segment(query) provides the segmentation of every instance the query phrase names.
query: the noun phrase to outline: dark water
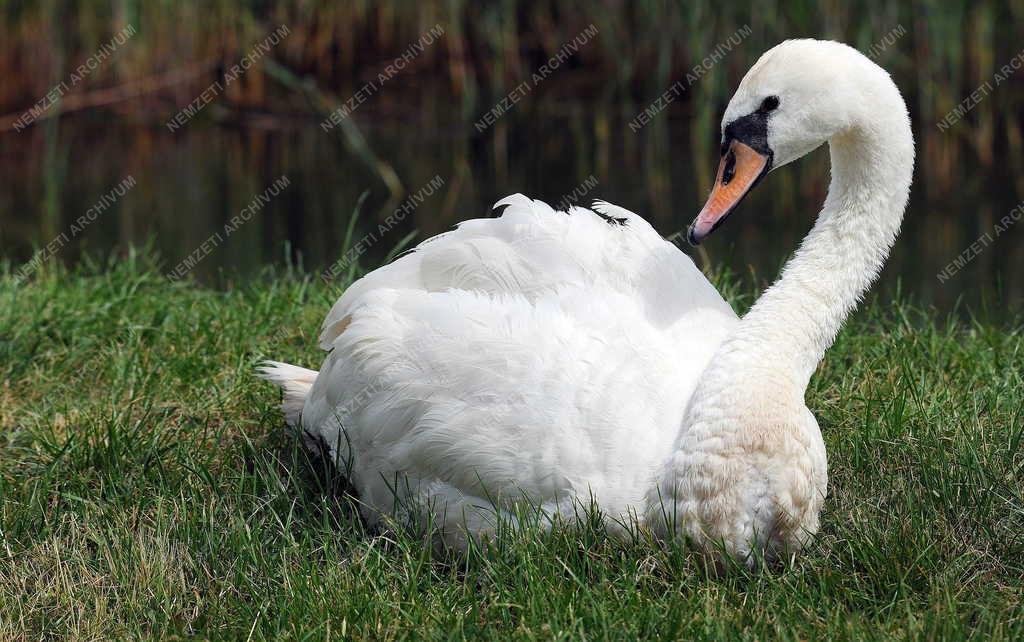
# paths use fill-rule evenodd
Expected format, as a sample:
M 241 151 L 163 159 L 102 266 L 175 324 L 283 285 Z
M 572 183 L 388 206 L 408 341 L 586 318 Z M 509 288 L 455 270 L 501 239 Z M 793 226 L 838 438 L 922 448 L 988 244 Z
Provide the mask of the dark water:
M 474 124 L 483 113 L 466 114 L 443 100 L 422 100 L 423 93 L 411 101 L 361 105 L 352 116 L 373 155 L 393 168 L 409 198 L 438 177 L 444 184 L 412 207 L 395 200 L 365 155 L 344 144 L 338 127 L 325 133 L 318 119 L 298 112 L 283 116 L 253 115 L 243 119 L 198 118 L 172 135 L 161 122 L 143 122 L 95 112 L 66 116 L 23 131 L 0 134 L 0 252 L 18 263 L 30 260 L 34 251 L 62 238 L 51 259 L 74 263 L 85 253 L 105 254 L 153 240 L 168 273 L 177 269 L 216 287 L 253 277 L 267 264 L 297 263 L 321 271 L 340 257 L 348 223 L 361 193 L 370 191 L 352 241 L 363 239 L 357 258 L 362 268 L 377 266 L 409 231 L 421 239 L 449 228 L 457 220 L 487 215 L 492 202 L 517 191 L 554 203 L 573 194 L 605 199 L 641 213 L 666 237 L 683 230 L 703 203 L 716 162 L 717 122 L 696 122 L 685 106 L 670 107 L 637 133 L 627 126 L 643 106 L 524 101 L 482 132 Z M 945 313 L 960 303 L 997 314 L 1019 309 L 1024 298 L 1024 221 L 996 235 L 996 224 L 1017 205 L 1019 187 L 1007 169 L 945 159 L 943 169 L 921 151 L 916 180 L 904 228 L 878 289 L 886 293 L 897 289 Z M 810 226 L 827 189 L 827 152 L 822 149 L 792 166 L 773 172 L 696 257 L 698 264 L 727 267 L 762 284 L 771 279 Z M 109 205 L 111 190 L 129 176 L 135 185 Z M 963 252 L 975 255 L 953 274 L 946 269 Z M 270 195 L 268 188 L 283 178 L 287 185 Z M 981 252 L 968 250 L 981 237 Z M 94 207 L 84 226 L 75 224 Z

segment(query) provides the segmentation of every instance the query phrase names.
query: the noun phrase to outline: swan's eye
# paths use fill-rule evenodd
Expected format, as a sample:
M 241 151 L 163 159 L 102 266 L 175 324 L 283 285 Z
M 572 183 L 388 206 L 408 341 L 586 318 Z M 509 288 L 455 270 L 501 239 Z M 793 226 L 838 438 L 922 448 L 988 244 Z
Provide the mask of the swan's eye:
M 762 103 L 760 109 L 763 112 L 770 112 L 778 108 L 780 102 L 779 97 L 773 95 L 765 98 Z

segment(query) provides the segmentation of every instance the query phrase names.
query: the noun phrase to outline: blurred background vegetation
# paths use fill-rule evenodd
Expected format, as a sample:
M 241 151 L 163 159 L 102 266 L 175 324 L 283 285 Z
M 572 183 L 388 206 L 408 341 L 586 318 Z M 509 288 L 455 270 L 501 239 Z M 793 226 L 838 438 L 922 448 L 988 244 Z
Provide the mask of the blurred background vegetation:
M 294 262 L 319 270 L 338 258 L 358 196 L 370 192 L 354 231 L 356 238 L 377 228 L 403 199 L 440 175 L 446 184 L 359 259 L 370 267 L 414 229 L 422 239 L 462 219 L 486 215 L 491 203 L 514 191 L 555 202 L 594 176 L 598 183 L 583 199 L 604 198 L 640 212 L 666 237 L 684 228 L 702 204 L 717 163 L 718 120 L 739 79 L 764 50 L 789 37 L 840 39 L 872 56 L 893 74 L 910 107 L 919 153 L 911 209 L 881 287 L 898 288 L 945 311 L 963 299 L 975 309 L 1019 308 L 1024 296 L 1024 224 L 1017 225 L 944 283 L 936 275 L 1024 199 L 1024 70 L 1013 73 L 958 122 L 941 131 L 937 122 L 1024 50 L 1024 2 L 816 2 L 797 0 L 758 3 L 586 1 L 573 2 L 363 1 L 333 3 L 298 0 L 232 2 L 0 0 L 0 252 L 16 263 L 28 260 L 129 174 L 138 184 L 53 259 L 74 263 L 83 252 L 112 253 L 152 240 L 169 270 L 284 174 L 291 185 L 202 261 L 194 275 L 209 284 L 249 278 L 269 262 Z M 772 277 L 810 225 L 828 186 L 827 152 L 821 149 L 810 158 L 772 175 L 697 258 L 750 275 L 759 285 Z M 168 122 L 281 24 L 289 34 L 182 127 L 171 132 Z M 590 24 L 599 33 L 483 132 L 473 125 Z M 628 123 L 738 30 L 748 27 L 747 37 L 638 132 Z M 340 126 L 326 131 L 319 124 L 438 24 L 445 33 L 367 97 Z M 14 123 L 128 25 L 136 33 L 27 128 Z

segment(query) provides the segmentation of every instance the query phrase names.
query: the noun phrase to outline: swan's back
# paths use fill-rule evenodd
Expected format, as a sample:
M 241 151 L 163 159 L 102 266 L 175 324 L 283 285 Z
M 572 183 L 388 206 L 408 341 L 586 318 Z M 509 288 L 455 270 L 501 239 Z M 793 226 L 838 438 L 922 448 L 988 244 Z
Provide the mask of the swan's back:
M 612 516 L 637 508 L 674 441 L 699 374 L 738 318 L 686 255 L 664 240 L 641 217 L 605 202 L 563 213 L 518 194 L 498 203 L 506 208 L 501 218 L 469 220 L 353 284 L 328 313 L 319 339 L 330 352 L 306 399 L 301 418 L 303 431 L 325 442 L 353 480 L 372 522 L 385 512 L 403 512 L 406 502 L 433 502 L 435 518 L 479 529 L 494 505 L 502 510 L 523 499 L 554 512 L 592 496 Z
M 634 300 L 651 322 L 662 328 L 681 322 L 683 331 L 691 314 L 723 315 L 735 319 L 734 312 L 684 252 L 662 238 L 643 218 L 627 210 L 605 202 L 595 202 L 593 210 L 573 206 L 568 213 L 555 211 L 546 203 L 517 194 L 497 202 L 495 208 L 506 208 L 500 217 L 463 221 L 453 230 L 426 240 L 410 252 L 356 282 L 340 297 L 327 316 L 321 330 L 320 347 L 328 351 L 345 326 L 346 319 L 368 291 L 390 289 L 438 292 L 452 289 L 491 294 L 516 294 L 532 301 L 566 287 L 610 287 Z

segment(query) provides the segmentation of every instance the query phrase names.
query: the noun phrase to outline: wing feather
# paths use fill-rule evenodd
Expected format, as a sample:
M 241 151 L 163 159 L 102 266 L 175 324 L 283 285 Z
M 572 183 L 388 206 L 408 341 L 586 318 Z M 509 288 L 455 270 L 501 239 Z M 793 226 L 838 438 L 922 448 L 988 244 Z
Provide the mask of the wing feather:
M 436 292 L 452 289 L 491 293 L 521 294 L 531 300 L 566 286 L 582 287 L 609 286 L 619 292 L 636 297 L 661 324 L 669 325 L 686 311 L 703 306 L 728 315 L 732 311 L 688 257 L 658 235 L 648 223 L 634 213 L 602 201 L 595 202 L 594 210 L 573 206 L 568 213 L 556 212 L 547 204 L 516 193 L 497 202 L 495 208 L 506 208 L 500 217 L 465 221 L 452 231 L 424 241 L 411 252 L 359 279 L 340 297 L 327 316 L 321 330 L 319 346 L 327 351 L 348 325 L 348 317 L 370 291 L 381 289 Z M 598 213 L 626 220 L 626 225 L 610 225 Z
M 611 513 L 638 505 L 676 435 L 688 400 L 713 352 L 738 320 L 735 314 L 688 257 L 658 235 L 640 216 L 605 202 L 560 213 L 544 203 L 516 193 L 495 204 L 506 209 L 499 218 L 468 220 L 354 283 L 339 299 L 324 321 L 320 346 L 330 350 L 306 400 L 301 419 L 305 430 L 328 445 L 356 486 L 372 520 L 395 505 L 395 482 L 401 475 L 409 485 L 403 496 L 445 503 L 443 521 L 470 515 L 478 526 L 488 521 L 487 505 L 501 511 L 525 497 L 555 511 L 573 498 L 593 493 Z

